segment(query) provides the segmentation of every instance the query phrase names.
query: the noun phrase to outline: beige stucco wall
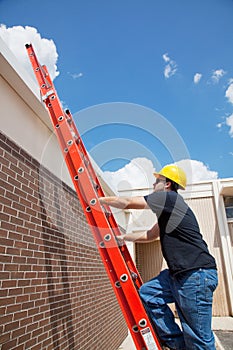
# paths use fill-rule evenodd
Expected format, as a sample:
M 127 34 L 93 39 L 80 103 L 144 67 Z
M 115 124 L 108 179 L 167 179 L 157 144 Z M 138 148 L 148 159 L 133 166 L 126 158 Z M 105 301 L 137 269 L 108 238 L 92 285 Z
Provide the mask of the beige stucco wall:
M 227 281 L 227 277 L 225 271 L 225 266 L 223 258 L 223 254 L 220 236 L 219 228 L 216 216 L 213 197 L 205 197 L 203 198 L 194 198 L 187 201 L 190 206 L 196 215 L 198 219 L 199 225 L 202 233 L 205 240 L 208 244 L 209 251 L 215 258 L 217 263 L 218 269 L 219 284 L 217 289 L 214 295 L 213 312 L 214 316 L 228 316 L 230 313 L 230 309 L 228 295 Z
M 230 237 L 231 243 L 231 248 L 232 254 L 233 256 L 233 221 L 229 221 L 228 227 L 229 226 Z

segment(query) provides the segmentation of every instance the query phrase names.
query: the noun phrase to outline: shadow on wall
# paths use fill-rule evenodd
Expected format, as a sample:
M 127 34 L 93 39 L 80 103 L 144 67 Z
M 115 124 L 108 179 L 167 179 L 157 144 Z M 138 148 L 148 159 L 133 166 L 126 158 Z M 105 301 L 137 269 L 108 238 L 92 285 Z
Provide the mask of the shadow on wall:
M 49 221 L 41 195 L 39 194 L 40 199 L 42 226 L 43 224 L 43 231 L 42 235 L 44 243 L 45 259 L 45 266 L 47 274 L 47 282 L 49 306 L 50 310 L 51 326 L 54 348 L 62 350 L 64 349 L 64 340 L 68 343 L 68 349 L 71 350 L 75 349 L 75 343 L 72 319 L 72 310 L 69 283 L 69 278 L 67 264 L 67 259 L 65 247 L 65 240 L 64 235 L 62 232 L 61 208 L 57 191 L 56 186 L 54 186 L 54 195 L 56 199 L 55 204 L 57 220 L 60 224 L 59 229 L 51 223 Z

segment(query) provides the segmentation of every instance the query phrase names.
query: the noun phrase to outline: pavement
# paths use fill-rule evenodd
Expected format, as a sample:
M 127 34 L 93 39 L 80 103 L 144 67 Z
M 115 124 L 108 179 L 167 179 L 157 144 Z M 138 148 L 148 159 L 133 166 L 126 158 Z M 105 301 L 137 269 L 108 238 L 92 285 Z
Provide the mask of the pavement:
M 216 342 L 216 349 L 223 350 L 233 350 L 233 317 L 226 317 L 224 318 L 218 317 L 214 318 L 213 319 L 213 328 L 215 336 Z
M 233 350 L 233 317 L 214 317 L 212 321 L 212 328 L 214 332 L 215 336 L 216 344 L 216 350 Z M 130 333 L 118 350 L 137 350 L 133 342 Z

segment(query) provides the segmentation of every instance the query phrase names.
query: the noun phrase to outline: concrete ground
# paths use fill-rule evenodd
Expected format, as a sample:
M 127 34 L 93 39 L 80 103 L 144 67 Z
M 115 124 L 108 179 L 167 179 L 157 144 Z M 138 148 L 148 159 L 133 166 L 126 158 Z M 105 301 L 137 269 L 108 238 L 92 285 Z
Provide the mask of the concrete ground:
M 233 350 L 233 317 L 214 317 L 213 320 L 213 327 L 212 327 L 214 331 L 216 342 L 216 349 L 219 350 Z M 122 344 L 118 350 L 137 350 L 134 344 L 130 335 L 129 333 L 129 335 Z

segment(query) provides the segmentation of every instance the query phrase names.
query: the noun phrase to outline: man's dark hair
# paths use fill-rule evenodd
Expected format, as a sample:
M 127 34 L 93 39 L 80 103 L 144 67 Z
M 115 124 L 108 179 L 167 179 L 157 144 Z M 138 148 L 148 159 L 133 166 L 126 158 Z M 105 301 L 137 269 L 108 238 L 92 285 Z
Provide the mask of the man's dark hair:
M 167 178 L 166 177 L 166 182 L 170 182 L 171 184 L 171 191 L 177 192 L 179 188 L 179 185 L 175 182 Z

